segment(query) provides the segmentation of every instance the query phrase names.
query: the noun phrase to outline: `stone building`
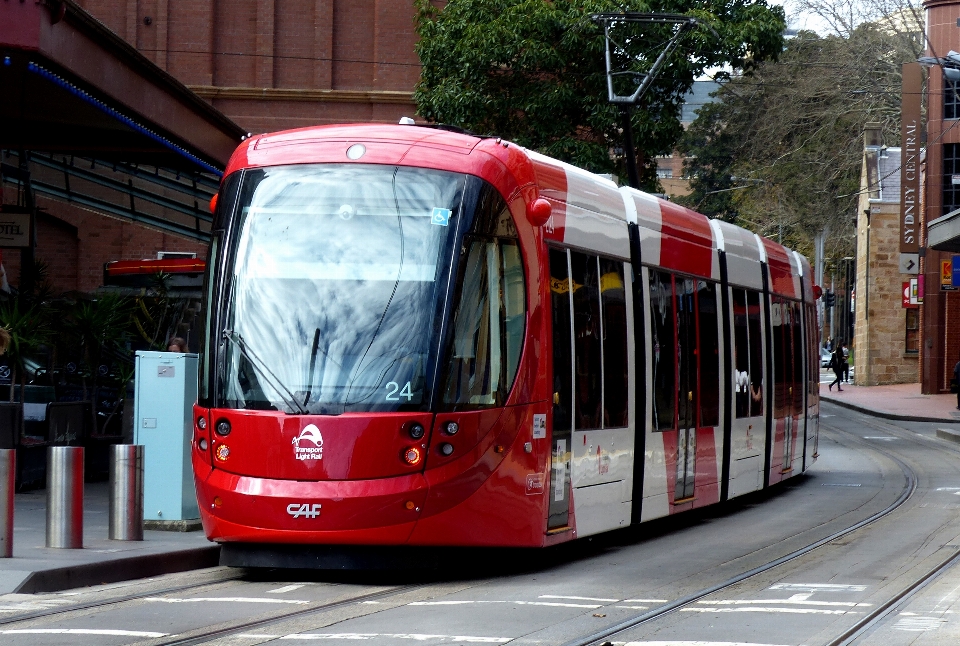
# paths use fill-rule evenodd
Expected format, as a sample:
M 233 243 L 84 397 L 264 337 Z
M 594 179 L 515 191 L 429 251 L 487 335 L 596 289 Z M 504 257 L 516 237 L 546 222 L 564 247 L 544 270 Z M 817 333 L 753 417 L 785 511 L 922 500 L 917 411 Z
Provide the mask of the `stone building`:
M 857 226 L 857 257 L 854 374 L 856 385 L 875 385 L 917 382 L 919 373 L 919 305 L 904 306 L 902 288 L 914 276 L 900 273 L 899 260 L 900 218 L 900 178 L 901 148 L 882 146 L 879 124 L 867 124 L 864 134 L 865 143 Z

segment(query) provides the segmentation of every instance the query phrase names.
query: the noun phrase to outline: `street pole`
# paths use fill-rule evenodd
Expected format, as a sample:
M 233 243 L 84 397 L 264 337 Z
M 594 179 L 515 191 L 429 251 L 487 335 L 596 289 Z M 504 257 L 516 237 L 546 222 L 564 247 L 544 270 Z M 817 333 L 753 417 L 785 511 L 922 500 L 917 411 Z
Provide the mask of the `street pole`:
M 627 166 L 628 182 L 631 187 L 640 190 L 640 182 L 636 156 L 636 150 L 634 140 L 632 133 L 631 115 L 632 111 L 630 105 L 621 105 L 620 110 L 624 143 L 624 153 L 626 157 Z

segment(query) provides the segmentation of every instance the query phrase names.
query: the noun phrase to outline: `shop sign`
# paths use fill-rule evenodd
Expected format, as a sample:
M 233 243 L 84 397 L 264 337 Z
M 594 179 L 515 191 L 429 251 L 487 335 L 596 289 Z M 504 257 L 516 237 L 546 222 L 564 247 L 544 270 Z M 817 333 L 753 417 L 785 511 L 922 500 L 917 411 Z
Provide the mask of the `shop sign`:
M 0 212 L 0 247 L 30 247 L 30 215 L 26 213 L 8 213 Z
M 953 264 L 952 260 L 941 260 L 940 265 L 940 285 L 942 291 L 952 291 L 958 289 L 953 286 Z

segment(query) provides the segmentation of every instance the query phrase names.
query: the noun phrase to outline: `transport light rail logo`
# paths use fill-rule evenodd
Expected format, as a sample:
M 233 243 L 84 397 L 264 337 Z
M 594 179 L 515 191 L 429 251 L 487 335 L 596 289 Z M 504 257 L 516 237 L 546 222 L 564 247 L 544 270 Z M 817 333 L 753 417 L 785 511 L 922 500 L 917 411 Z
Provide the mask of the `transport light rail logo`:
M 287 513 L 296 519 L 302 516 L 309 519 L 315 519 L 321 514 L 321 504 L 297 503 L 292 503 L 287 506 Z
M 309 424 L 302 430 L 298 436 L 293 439 L 294 452 L 296 460 L 321 460 L 323 453 L 323 438 L 317 426 L 313 424 Z

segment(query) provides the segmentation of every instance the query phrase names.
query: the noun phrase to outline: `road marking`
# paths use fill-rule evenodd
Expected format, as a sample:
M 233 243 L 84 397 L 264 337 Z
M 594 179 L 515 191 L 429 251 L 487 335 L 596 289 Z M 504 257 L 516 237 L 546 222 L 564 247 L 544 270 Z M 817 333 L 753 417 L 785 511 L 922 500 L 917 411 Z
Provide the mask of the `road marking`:
M 813 601 L 801 599 L 792 599 L 775 599 L 753 600 L 725 600 L 707 601 L 701 600 L 696 603 L 708 605 L 746 605 L 769 604 L 792 604 L 822 606 L 869 607 L 871 604 L 852 602 L 841 602 Z
M 187 598 L 170 598 L 148 597 L 143 600 L 148 601 L 168 603 L 189 603 L 212 602 L 243 603 L 284 604 L 305 605 L 311 603 L 309 600 L 296 600 L 269 598 L 229 597 Z
M 515 638 L 425 634 L 396 634 L 374 633 L 301 633 L 287 635 L 245 634 L 237 635 L 241 638 L 258 639 L 303 640 L 372 640 L 387 638 L 412 640 L 417 641 L 429 641 L 427 640 L 458 643 L 485 643 L 502 644 L 513 640 Z
M 164 637 L 170 635 L 167 633 L 140 631 L 117 630 L 103 629 L 74 629 L 52 628 L 50 629 L 22 629 L 0 630 L 0 634 L 60 634 L 83 635 L 120 636 L 155 638 Z
M 822 483 L 822 487 L 860 487 L 863 485 L 856 483 Z
M 627 605 L 618 605 L 613 607 L 616 607 L 614 608 L 627 609 L 633 609 L 637 610 L 646 609 L 650 606 Z
M 538 598 L 545 599 L 554 599 L 577 600 L 588 601 L 609 602 L 611 603 L 621 601 L 618 599 L 600 598 L 596 598 L 577 596 L 546 595 L 539 595 Z
M 0 612 L 29 611 L 44 610 L 65 605 L 72 605 L 75 601 L 62 599 L 50 599 L 48 600 L 26 601 L 18 603 L 0 605 Z
M 593 609 L 601 608 L 603 605 L 595 604 L 580 604 L 553 602 L 548 602 L 493 600 L 448 600 L 444 601 L 416 602 L 409 603 L 410 606 L 432 606 L 455 605 L 482 604 L 508 604 L 537 606 L 558 607 Z
M 874 440 L 893 441 L 901 438 L 889 436 L 864 436 L 863 439 Z
M 948 620 L 931 617 L 914 616 L 906 617 L 901 617 L 898 622 L 894 624 L 893 629 L 902 631 L 921 632 L 938 629 Z
M 634 641 L 624 643 L 623 646 L 782 646 L 784 645 L 764 644 L 743 642 L 695 641 Z
M 306 584 L 293 584 L 289 585 L 267 591 L 267 593 L 274 594 L 280 594 L 293 591 L 302 588 Z
M 862 585 L 840 584 L 810 584 L 788 583 L 775 584 L 768 589 L 773 590 L 783 590 L 801 592 L 865 592 L 868 586 Z
M 763 612 L 793 614 L 821 614 L 834 615 L 857 614 L 846 610 L 829 610 L 810 608 L 791 608 L 757 607 L 724 608 L 711 607 L 713 608 L 682 608 L 681 612 L 722 613 L 747 612 Z
M 625 603 L 667 603 L 667 600 L 659 599 L 626 599 L 622 601 Z

